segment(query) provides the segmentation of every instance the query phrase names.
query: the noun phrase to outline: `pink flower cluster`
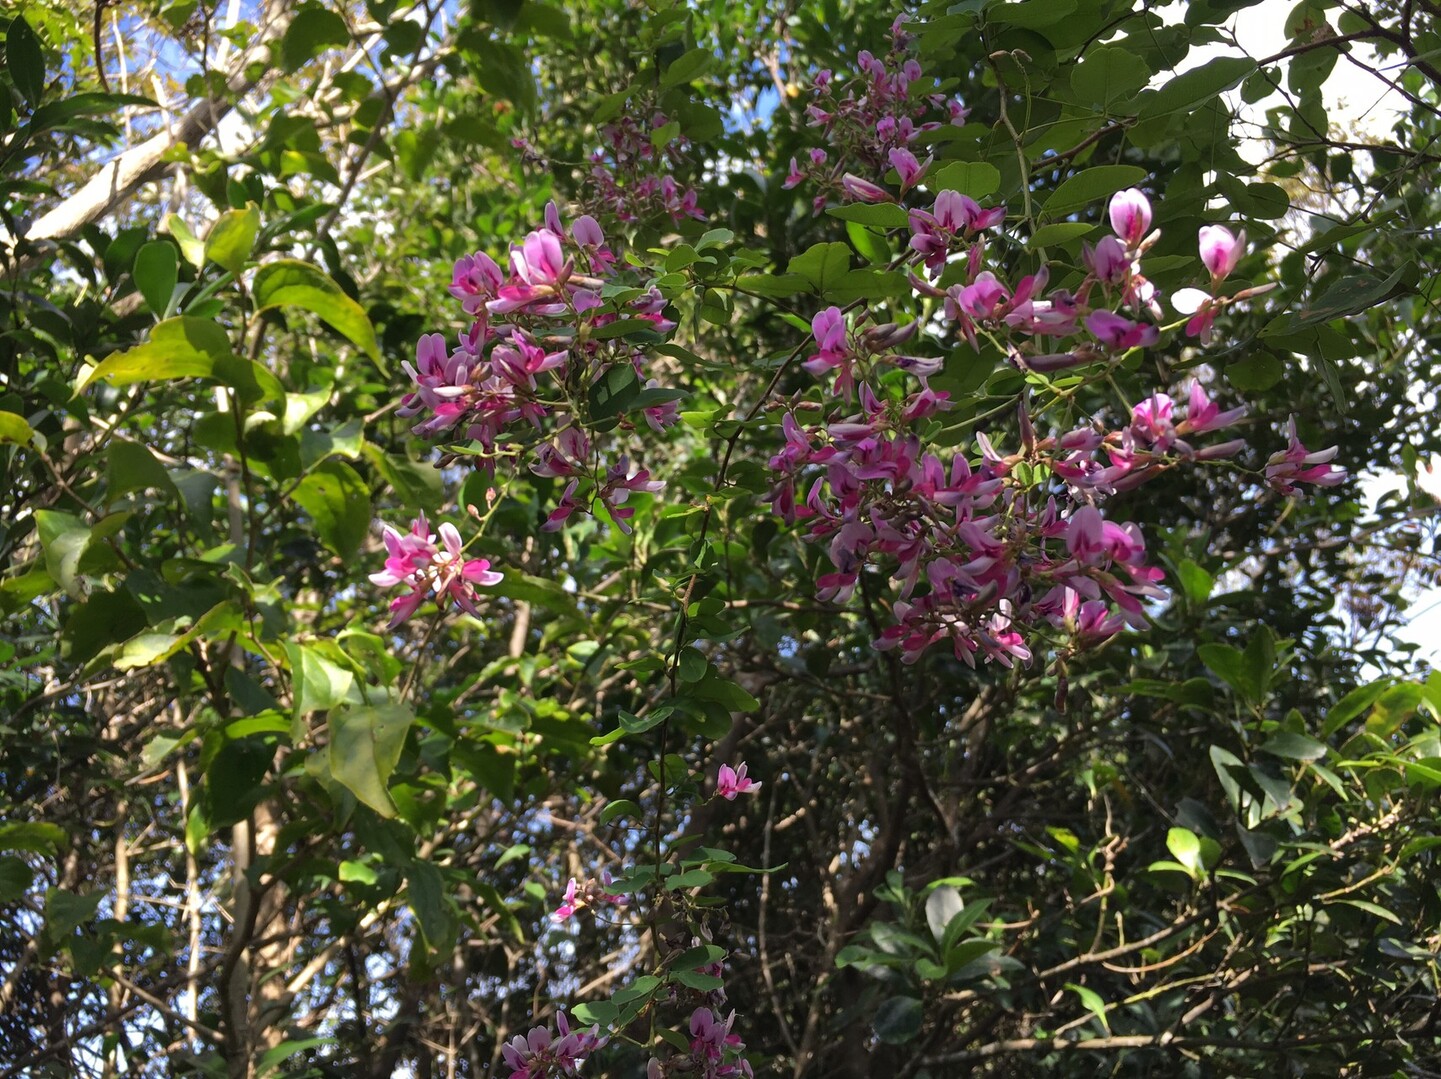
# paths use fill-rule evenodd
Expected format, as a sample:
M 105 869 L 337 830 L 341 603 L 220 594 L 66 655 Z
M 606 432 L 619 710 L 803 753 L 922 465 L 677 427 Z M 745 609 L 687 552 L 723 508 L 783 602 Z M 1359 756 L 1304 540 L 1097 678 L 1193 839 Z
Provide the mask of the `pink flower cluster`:
M 625 456 L 608 465 L 593 453 L 588 435 L 588 391 L 596 380 L 628 364 L 642 380 L 647 357 L 641 348 L 596 332 L 622 318 L 647 323 L 657 332 L 667 333 L 676 325 L 664 316 L 665 299 L 654 288 L 622 290 L 622 300 L 603 300 L 602 288 L 617 281 L 618 261 L 594 217 L 580 216 L 567 231 L 553 202 L 546 207 L 545 224 L 511 247 L 507 272 L 484 252 L 461 258 L 454 267 L 450 291 L 473 321 L 454 348 L 447 348 L 443 334 L 424 335 L 418 343 L 415 364 L 403 364 L 413 384 L 396 414 L 421 419 L 414 429 L 421 435 L 479 442 L 476 463 L 485 469 L 529 455 L 532 472 L 569 480 L 562 502 L 546 524 L 557 529 L 593 493 L 623 528 L 633 510 L 620 508 L 633 491 L 655 492 L 662 487 L 644 469 L 632 470 Z M 642 416 L 657 431 L 677 422 L 677 402 L 650 379 Z
M 904 194 L 922 179 L 931 161 L 920 162 L 911 147 L 923 136 L 939 129 L 946 123 L 962 125 L 969 111 L 956 99 L 924 89 L 935 82 L 924 77 L 920 63 L 909 54 L 912 36 L 903 29 L 908 16 L 900 15 L 891 26 L 891 48 L 884 59 L 864 50 L 858 56 L 859 74 L 839 85 L 829 70 L 819 71 L 812 85 L 813 100 L 806 109 L 809 124 L 823 129 L 826 143 L 840 164 L 828 169 L 829 153 L 812 149 L 803 164 L 793 157 L 784 187 L 794 187 L 809 179 L 822 188 L 813 201 L 817 212 L 823 209 L 830 196 L 850 201 L 894 201 L 888 191 L 844 166 L 853 163 L 860 172 L 878 175 L 895 168 Z
M 447 522 L 439 527 L 439 546 L 422 512 L 414 520 L 409 532 L 403 534 L 387 524 L 382 528 L 387 557 L 383 571 L 369 575 L 372 582 L 386 588 L 404 584 L 410 590 L 392 601 L 389 627 L 393 628 L 410 618 L 431 593 L 440 604 L 446 596 L 468 614 L 480 615 L 475 603 L 477 586 L 493 586 L 501 581 L 503 574 L 491 570 L 488 559 L 464 559 L 462 540 L 457 529 Z
M 676 222 L 689 218 L 704 220 L 706 214 L 699 208 L 697 191 L 678 184 L 670 170 L 683 159 L 687 140 L 679 133 L 658 150 L 652 136 L 670 122 L 665 114 L 658 111 L 651 114 L 648 125 L 630 115 L 604 126 L 601 133 L 606 145 L 591 155 L 590 178 L 599 206 L 619 220 L 629 222 L 664 215 Z
M 886 566 L 897 587 L 891 619 L 874 644 L 911 662 L 943 639 L 961 661 L 1030 662 L 1038 628 L 1067 636 L 1070 650 L 1099 644 L 1126 626 L 1145 626 L 1148 606 L 1167 599 L 1137 526 L 1111 521 L 1099 507 L 1109 495 L 1134 488 L 1181 463 L 1229 458 L 1245 447 L 1240 439 L 1199 446 L 1195 438 L 1233 425 L 1246 409 L 1222 409 L 1194 379 L 1183 407 L 1163 393 L 1132 406 L 1126 423 L 1109 427 L 1099 415 L 1071 430 L 1038 437 L 1023 400 L 1019 408 L 1020 452 L 1002 456 L 983 432 L 976 434 L 980 457 L 941 459 L 919 436 L 922 423 L 952 404 L 927 384 L 942 362 L 909 347 L 921 324 L 864 326 L 867 318 L 830 307 L 813 318 L 814 349 L 803 367 L 839 392 L 809 426 L 793 410 L 783 417 L 784 446 L 769 462 L 776 479 L 769 496 L 774 512 L 788 521 L 805 523 L 809 540 L 825 547 L 832 569 L 816 581 L 821 601 L 848 603 L 868 565 Z M 1155 241 L 1150 201 L 1134 188 L 1114 195 L 1108 208 L 1113 234 L 1083 248 L 1084 279 L 1072 290 L 1050 289 L 1046 265 L 1011 285 L 997 268 L 988 267 L 985 234 L 1004 220 L 1004 208 L 988 210 L 956 191 L 940 191 L 929 208 L 909 212 L 911 257 L 935 278 L 958 259 L 962 279 L 945 289 L 912 275 L 916 293 L 941 300 L 950 325 L 977 349 L 982 335 L 999 345 L 1016 368 L 1045 374 L 1093 364 L 1159 342 L 1159 294 L 1141 270 L 1141 257 Z M 1332 450 L 1313 455 L 1294 439 L 1291 448 L 1273 457 L 1266 478 L 1287 494 L 1296 482 L 1337 483 L 1345 476 L 1328 464 Z M 1244 253 L 1245 237 L 1210 225 L 1201 234 L 1201 259 L 1211 277 L 1210 300 Z M 919 380 L 914 388 L 890 372 L 900 370 Z M 864 73 L 877 80 L 880 71 L 869 61 Z M 909 180 L 900 168 L 903 198 Z
M 973 348 L 979 348 L 981 335 L 1008 338 L 1013 362 L 1025 369 L 1049 373 L 1102 360 L 1105 354 L 1149 347 L 1158 342 L 1160 309 L 1156 289 L 1140 270 L 1140 257 L 1159 234 L 1148 233 L 1152 209 L 1142 192 L 1132 189 L 1118 193 L 1110 202 L 1110 217 L 1115 234 L 1081 249 L 1086 275 L 1076 288 L 1048 290 L 1051 270 L 1045 265 L 1011 285 L 998 270 L 988 267 L 984 231 L 1004 221 L 1005 209 L 982 210 L 977 203 L 954 191 L 939 192 L 930 211 L 910 211 L 911 250 L 934 278 L 954 259 L 962 259 L 963 279 L 944 290 L 914 275 L 910 280 L 918 294 L 943 300 L 946 316 Z M 1064 352 L 1057 348 L 1059 340 L 1080 335 L 1083 339 Z
M 600 1034 L 598 1025 L 587 1031 L 572 1031 L 563 1011 L 557 1014 L 557 1034 L 553 1035 L 548 1027 L 536 1026 L 526 1035 L 517 1035 L 502 1047 L 503 1063 L 512 1070 L 507 1079 L 549 1079 L 556 1076 L 572 1077 L 580 1074 L 579 1069 L 588 1057 L 607 1044 L 609 1038 Z
M 558 925 L 563 923 L 580 910 L 604 902 L 619 906 L 628 905 L 629 897 L 611 893 L 605 890 L 611 883 L 609 874 L 603 871 L 600 880 L 586 879 L 582 884 L 573 878 L 569 880 L 561 904 L 550 916 L 552 922 Z
M 646 1079 L 665 1079 L 670 1076 L 693 1076 L 697 1079 L 753 1079 L 753 1069 L 743 1055 L 745 1046 L 741 1038 L 731 1030 L 737 1014 L 733 1011 L 723 1020 L 716 1016 L 709 1007 L 699 1007 L 692 1014 L 689 1021 L 690 1041 L 689 1052 L 663 1061 L 653 1057 L 647 1065 Z

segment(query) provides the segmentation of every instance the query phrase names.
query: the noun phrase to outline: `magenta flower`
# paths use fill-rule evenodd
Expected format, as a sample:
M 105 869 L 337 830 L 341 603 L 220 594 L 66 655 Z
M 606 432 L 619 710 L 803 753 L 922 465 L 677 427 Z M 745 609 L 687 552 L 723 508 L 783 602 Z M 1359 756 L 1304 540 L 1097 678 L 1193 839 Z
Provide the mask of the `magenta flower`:
M 1213 337 L 1213 327 L 1218 305 L 1213 297 L 1204 290 L 1193 288 L 1182 288 L 1172 294 L 1170 298 L 1172 306 L 1178 313 L 1193 316 L 1188 320 L 1184 331 L 1187 336 L 1198 337 L 1202 344 L 1209 344 Z
M 894 200 L 890 193 L 880 186 L 847 172 L 842 178 L 842 187 L 846 195 L 853 200 L 870 203 L 893 202 Z
M 1085 324 L 1097 340 L 1111 349 L 1117 350 L 1154 345 L 1159 337 L 1159 330 L 1153 325 L 1136 322 L 1101 308 L 1092 312 L 1085 320 Z
M 1206 433 L 1229 426 L 1246 415 L 1247 408 L 1243 406 L 1223 411 L 1209 397 L 1199 381 L 1193 379 L 1189 388 L 1189 401 L 1186 416 L 1176 428 L 1181 435 Z
M 1295 420 L 1292 416 L 1287 423 L 1288 448 L 1271 455 L 1265 470 L 1266 483 L 1285 496 L 1299 494 L 1296 484 L 1302 482 L 1327 487 L 1339 485 L 1348 478 L 1346 469 L 1330 464 L 1339 450 L 1335 446 L 1319 451 L 1310 451 L 1300 441 L 1296 431 Z
M 1134 249 L 1139 245 L 1146 235 L 1152 221 L 1152 210 L 1148 198 L 1139 189 L 1131 188 L 1114 194 L 1109 204 L 1109 216 L 1112 227 L 1118 237 L 1126 243 L 1127 247 Z
M 1131 269 L 1131 258 L 1124 245 L 1115 237 L 1105 237 L 1093 247 L 1083 243 L 1082 252 L 1083 263 L 1103 283 L 1113 286 L 1121 283 Z
M 900 179 L 902 190 L 908 190 L 921 180 L 930 167 L 930 159 L 922 165 L 911 151 L 900 148 L 890 149 L 888 156 L 890 163 L 896 170 Z
M 938 193 L 933 209 L 936 220 L 943 227 L 952 232 L 981 232 L 1003 222 L 1006 211 L 1004 206 L 986 210 L 966 195 L 949 190 Z
M 613 894 L 605 890 L 611 883 L 610 873 L 603 870 L 600 881 L 588 879 L 581 885 L 574 877 L 569 880 L 560 906 L 549 915 L 552 922 L 559 925 L 581 910 L 603 901 L 618 906 L 625 906 L 630 901 L 627 896 Z
M 383 528 L 383 537 L 388 554 L 384 570 L 370 576 L 372 582 L 383 587 L 392 587 L 402 584 L 410 586 L 408 592 L 392 601 L 389 628 L 394 628 L 412 616 L 429 593 L 433 593 L 439 605 L 446 596 L 463 610 L 475 616 L 480 615 L 475 603 L 477 587 L 498 584 L 503 575 L 491 570 L 487 559 L 464 559 L 462 539 L 453 525 L 446 523 L 439 527 L 440 546 L 436 546 L 436 537 L 428 533 L 428 525 L 423 513 L 414 520 L 410 533 L 404 535 L 389 526 Z
M 552 922 L 558 924 L 563 923 L 585 905 L 585 900 L 577 895 L 577 882 L 574 878 L 570 878 L 563 897 L 562 903 L 550 916 Z
M 761 787 L 763 783 L 747 778 L 747 764 L 742 763 L 734 770 L 728 765 L 722 764 L 718 769 L 716 794 L 731 802 L 740 794 L 753 792 Z
M 1201 260 L 1211 274 L 1214 283 L 1223 280 L 1234 270 L 1246 250 L 1246 235 L 1244 230 L 1235 235 L 1222 225 L 1206 225 L 1199 230 L 1199 246 Z
M 517 1035 L 502 1047 L 502 1057 L 505 1065 L 512 1069 L 507 1079 L 548 1079 L 553 1076 L 579 1076 L 579 1069 L 588 1057 L 608 1043 L 608 1037 L 600 1034 L 598 1024 L 587 1031 L 572 1031 L 564 1013 L 560 1011 L 557 1015 L 557 1037 L 545 1026 L 536 1026 L 526 1035 Z
M 504 282 L 504 276 L 499 266 L 487 254 L 479 252 L 473 255 L 464 256 L 455 263 L 449 292 L 454 297 L 461 300 L 463 309 L 473 315 L 483 308 L 486 302 L 495 296 L 496 292 Z
M 796 157 L 792 157 L 790 161 L 788 173 L 782 185 L 783 189 L 789 190 L 797 186 L 805 180 L 805 174 L 800 171 Z

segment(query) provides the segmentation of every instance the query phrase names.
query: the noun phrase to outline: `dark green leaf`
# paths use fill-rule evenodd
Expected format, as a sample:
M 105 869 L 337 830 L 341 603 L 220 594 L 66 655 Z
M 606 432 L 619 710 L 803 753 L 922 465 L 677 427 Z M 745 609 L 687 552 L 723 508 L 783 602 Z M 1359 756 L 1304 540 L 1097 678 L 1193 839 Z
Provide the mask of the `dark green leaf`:
M 922 1001 L 905 995 L 884 1000 L 877 1010 L 873 1022 L 876 1035 L 883 1042 L 890 1044 L 902 1044 L 913 1039 L 921 1030 L 923 1015 Z
M 39 39 L 23 15 L 16 15 L 8 26 L 6 38 L 6 60 L 9 73 L 17 88 L 32 107 L 38 105 L 44 90 L 46 70 L 42 46 Z
M 291 498 L 309 514 L 322 541 L 344 560 L 352 557 L 365 537 L 371 518 L 370 495 L 369 488 L 351 466 L 340 460 L 328 458 L 304 477 L 291 493 Z
M 1147 171 L 1137 166 L 1123 165 L 1104 165 L 1087 169 L 1069 178 L 1061 184 L 1043 205 L 1041 213 L 1048 218 L 1064 217 L 1082 210 L 1094 201 L 1111 195 L 1118 191 L 1143 183 L 1148 177 Z
M 408 707 L 396 701 L 378 705 L 346 706 L 331 711 L 329 720 L 330 738 L 327 757 L 330 775 L 381 816 L 395 816 L 395 807 L 388 790 L 388 781 L 398 762 L 406 737 L 414 718 Z

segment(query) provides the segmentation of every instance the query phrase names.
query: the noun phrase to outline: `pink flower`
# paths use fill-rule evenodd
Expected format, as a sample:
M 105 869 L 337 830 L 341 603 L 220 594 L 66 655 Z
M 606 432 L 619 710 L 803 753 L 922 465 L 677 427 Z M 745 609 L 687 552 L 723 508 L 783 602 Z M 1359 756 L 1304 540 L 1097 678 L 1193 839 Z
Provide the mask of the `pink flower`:
M 1265 470 L 1266 483 L 1285 496 L 1299 494 L 1296 484 L 1302 482 L 1326 487 L 1338 485 L 1348 479 L 1346 470 L 1330 463 L 1339 450 L 1334 446 L 1320 451 L 1310 452 L 1300 441 L 1296 431 L 1295 420 L 1292 416 L 1287 423 L 1288 448 L 1271 455 Z
M 1222 225 L 1207 225 L 1199 229 L 1199 242 L 1200 256 L 1215 282 L 1221 281 L 1232 272 L 1245 252 L 1246 246 L 1246 235 L 1244 230 L 1235 235 Z
M 1172 421 L 1174 403 L 1169 396 L 1157 394 L 1135 405 L 1132 412 L 1132 431 L 1138 441 L 1160 452 L 1165 452 L 1175 441 L 1176 429 Z
M 1097 279 L 1108 285 L 1115 285 L 1122 282 L 1131 268 L 1131 258 L 1123 244 L 1115 237 L 1105 237 L 1096 244 L 1094 248 L 1087 244 L 1083 244 L 1082 253 L 1083 262 L 1095 275 Z
M 1213 327 L 1217 309 L 1217 305 L 1213 297 L 1203 290 L 1194 288 L 1182 288 L 1171 295 L 1171 304 L 1178 313 L 1192 316 L 1188 321 L 1184 331 L 1187 336 L 1199 337 L 1203 344 L 1209 344 L 1213 336 Z
M 892 166 L 898 173 L 903 191 L 908 190 L 918 183 L 928 170 L 930 165 L 929 159 L 925 164 L 921 164 L 909 150 L 897 148 L 889 151 L 888 157 Z
M 439 527 L 440 547 L 436 545 L 436 536 L 429 534 L 425 517 L 422 513 L 414 520 L 410 533 L 404 536 L 389 526 L 383 528 L 383 537 L 388 553 L 384 571 L 371 575 L 372 582 L 385 587 L 407 584 L 410 591 L 392 601 L 390 628 L 394 628 L 412 616 L 429 593 L 433 592 L 438 604 L 446 596 L 468 614 L 480 615 L 475 603 L 477 587 L 494 585 L 502 581 L 502 574 L 491 570 L 487 559 L 464 559 L 462 539 L 453 525 L 446 523 Z
M 739 794 L 752 792 L 759 789 L 762 784 L 747 777 L 747 765 L 742 762 L 738 768 L 733 769 L 728 765 L 722 764 L 718 769 L 716 794 L 732 802 Z
M 1109 217 L 1113 230 L 1129 248 L 1136 248 L 1146 235 L 1152 221 L 1152 210 L 1148 198 L 1139 189 L 1131 188 L 1114 194 L 1109 204 Z
M 1243 406 L 1223 411 L 1208 396 L 1198 380 L 1193 379 L 1189 388 L 1189 402 L 1185 418 L 1176 428 L 1181 435 L 1205 433 L 1230 426 L 1246 414 L 1247 408 Z
M 521 244 L 511 247 L 511 266 L 513 274 L 528 285 L 555 285 L 568 270 L 568 265 L 565 261 L 560 238 L 555 232 L 548 229 L 530 232 Z
M 783 189 L 791 189 L 797 186 L 805 180 L 805 174 L 800 171 L 796 157 L 790 159 L 789 171 L 782 185 Z
M 574 878 L 570 878 L 563 897 L 561 905 L 550 915 L 551 921 L 557 924 L 563 923 L 585 905 L 584 897 L 578 897 L 577 892 L 578 885 Z
M 1126 349 L 1153 345 L 1158 340 L 1159 330 L 1153 325 L 1135 322 L 1105 310 L 1095 310 L 1085 320 L 1086 326 L 1101 343 L 1114 350 Z
M 869 181 L 865 180 L 850 173 L 846 173 L 842 178 L 842 187 L 846 195 L 853 200 L 871 203 L 888 202 L 895 201 L 890 193 L 883 188 Z
M 479 252 L 473 255 L 464 256 L 455 263 L 449 292 L 452 296 L 462 301 L 463 310 L 472 315 L 482 308 L 487 300 L 492 297 L 504 282 L 504 276 L 499 266 L 487 254 Z
M 600 1034 L 598 1024 L 587 1031 L 572 1031 L 564 1012 L 557 1013 L 558 1036 L 553 1036 L 548 1028 L 536 1025 L 527 1035 L 517 1035 L 502 1046 L 502 1057 L 505 1065 L 511 1069 L 508 1079 L 545 1079 L 551 1075 L 576 1076 L 586 1058 L 607 1044 L 609 1038 Z

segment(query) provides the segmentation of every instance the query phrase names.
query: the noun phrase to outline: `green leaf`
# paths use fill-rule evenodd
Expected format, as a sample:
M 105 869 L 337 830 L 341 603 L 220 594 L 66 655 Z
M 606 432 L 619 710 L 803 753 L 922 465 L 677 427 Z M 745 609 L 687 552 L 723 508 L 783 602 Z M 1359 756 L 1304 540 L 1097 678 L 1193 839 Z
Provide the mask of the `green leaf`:
M 328 47 L 348 45 L 350 41 L 350 34 L 343 19 L 335 12 L 319 6 L 306 6 L 295 14 L 280 43 L 280 53 L 283 70 L 292 73 Z
M 228 210 L 220 216 L 211 228 L 205 242 L 205 256 L 233 274 L 239 274 L 251 256 L 260 225 L 259 208 L 253 203 L 248 203 L 243 210 Z
M 1187 597 L 1196 605 L 1203 605 L 1208 601 L 1213 590 L 1215 582 L 1212 575 L 1192 560 L 1186 558 L 1178 565 L 1178 574 Z
M 1424 697 L 1424 690 L 1418 683 L 1401 683 L 1389 687 L 1379 695 L 1366 722 L 1366 732 L 1384 738 L 1394 733 L 1415 714 Z
M 68 833 L 58 825 L 48 822 L 0 822 L 0 851 L 22 851 L 40 854 L 54 858 L 68 843 Z
M 77 591 L 76 584 L 79 562 L 91 539 L 91 529 L 74 517 L 59 511 L 37 510 L 35 514 L 38 534 L 44 555 L 47 572 L 52 580 L 74 596 Z
M 1222 644 L 1208 644 L 1198 647 L 1198 654 L 1204 664 L 1214 673 L 1244 697 L 1249 703 L 1260 704 L 1267 690 L 1273 673 L 1275 654 L 1274 640 L 1269 630 L 1262 625 L 1256 632 L 1244 653 L 1231 646 Z
M 671 972 L 670 977 L 671 981 L 701 992 L 709 992 L 723 987 L 725 983 L 724 978 L 692 969 L 678 969 Z
M 626 799 L 618 799 L 608 803 L 601 812 L 599 819 L 601 824 L 606 824 L 621 816 L 640 817 L 641 813 L 640 807 L 633 801 Z
M 24 860 L 11 855 L 0 856 L 0 904 L 16 902 L 25 896 L 33 882 L 34 876 L 33 872 Z
M 1181 111 L 1194 112 L 1211 99 L 1238 84 L 1256 69 L 1256 62 L 1248 57 L 1220 57 L 1173 78 L 1157 91 L 1145 97 L 1138 111 L 1138 118 L 1145 120 Z
M 722 961 L 726 957 L 725 949 L 713 944 L 694 946 L 682 953 L 669 963 L 673 970 L 693 969 L 714 964 Z
M 415 915 L 426 944 L 434 951 L 445 950 L 454 938 L 456 925 L 445 896 L 445 886 L 439 869 L 429 862 L 415 861 L 407 870 L 407 895 L 409 904 Z
M 167 470 L 146 446 L 116 437 L 109 444 L 106 451 L 107 465 L 106 499 L 109 504 L 134 491 L 155 489 L 178 499 L 178 491 Z
M 1415 264 L 1408 261 L 1383 280 L 1363 275 L 1348 276 L 1333 284 L 1311 305 L 1273 320 L 1260 332 L 1262 338 L 1278 334 L 1292 333 L 1303 327 L 1332 321 L 1368 310 L 1398 295 L 1414 291 L 1409 282 L 1414 282 L 1418 272 Z
M 1322 737 L 1328 737 L 1345 725 L 1358 717 L 1375 703 L 1393 684 L 1390 679 L 1384 679 L 1351 689 L 1341 700 L 1328 711 L 1324 719 L 1321 730 Z
M 368 486 L 353 468 L 343 461 L 331 458 L 324 461 L 300 480 L 290 497 L 309 514 L 323 543 L 343 559 L 350 559 L 364 540 L 371 518 L 370 494 Z
M 178 280 L 178 258 L 175 246 L 167 241 L 155 241 L 145 244 L 137 253 L 132 273 L 137 286 L 151 311 L 159 317 L 165 317 Z
M 6 60 L 8 72 L 16 87 L 32 107 L 38 105 L 44 90 L 46 70 L 42 46 L 38 37 L 22 15 L 17 15 L 9 24 L 6 36 Z
M 1077 983 L 1066 983 L 1065 987 L 1077 994 L 1085 1008 L 1092 1013 L 1109 1034 L 1109 1028 L 1104 999 L 1095 991 Z
M 398 762 L 406 737 L 414 718 L 409 708 L 397 701 L 378 705 L 346 706 L 333 710 L 329 717 L 330 740 L 327 752 L 327 761 L 331 777 L 349 790 L 362 802 L 384 817 L 395 816 L 395 807 L 388 790 L 388 781 Z
M 736 279 L 736 288 L 742 292 L 769 298 L 784 298 L 806 290 L 808 282 L 806 278 L 796 273 L 783 274 L 743 274 Z
M 822 294 L 841 285 L 850 269 L 850 247 L 843 243 L 832 242 L 815 244 L 805 252 L 792 258 L 786 272 L 798 276 L 811 284 L 815 291 Z
M 1129 50 L 1113 46 L 1093 49 L 1087 52 L 1083 60 L 1072 69 L 1070 80 L 1072 89 L 1081 103 L 1095 106 L 1105 111 L 1132 98 L 1136 91 L 1145 86 L 1150 76 L 1150 70 Z
M 25 446 L 29 446 L 33 444 L 35 433 L 23 416 L 7 411 L 0 411 L 0 445 L 7 444 L 15 444 Z
M 842 206 L 827 208 L 827 214 L 842 220 L 879 228 L 903 228 L 908 226 L 908 214 L 904 207 L 891 203 L 869 204 L 855 203 Z
M 47 928 L 52 938 L 62 938 L 70 934 L 82 924 L 94 918 L 107 892 L 101 888 L 83 896 L 60 888 L 49 888 L 46 894 L 45 908 Z
M 295 716 L 304 716 L 314 712 L 332 709 L 342 703 L 354 682 L 354 676 L 351 671 L 341 666 L 325 655 L 320 647 L 288 641 L 283 645 L 290 662 Z
M 284 1041 L 263 1053 L 256 1064 L 256 1079 L 262 1079 L 291 1057 L 303 1052 L 334 1043 L 336 1039 L 331 1037 L 314 1037 L 304 1039 Z
M 252 290 L 257 312 L 278 307 L 296 307 L 313 313 L 379 363 L 381 358 L 378 342 L 369 317 L 359 304 L 344 293 L 331 278 L 315 266 L 295 259 L 281 259 L 264 264 L 256 273 Z
M 1148 172 L 1139 166 L 1123 165 L 1104 165 L 1087 169 L 1070 177 L 1058 186 L 1042 207 L 1041 213 L 1050 218 L 1063 217 L 1082 210 L 1092 202 L 1146 181 Z
M 1285 375 L 1285 367 L 1278 358 L 1269 352 L 1258 351 L 1239 361 L 1228 365 L 1225 369 L 1227 380 L 1237 389 L 1243 392 L 1262 392 L 1276 385 Z
M 867 226 L 852 221 L 846 223 L 846 231 L 851 244 L 860 255 L 873 265 L 883 265 L 889 261 L 893 253 L 891 247 L 880 233 Z
M 600 431 L 608 430 L 614 427 L 620 416 L 631 409 L 642 390 L 633 366 L 627 362 L 610 366 L 592 384 L 587 395 L 590 418 Z
M 1087 222 L 1057 222 L 1039 227 L 1027 241 L 1027 246 L 1034 249 L 1059 244 L 1065 244 L 1094 232 L 1097 226 Z
M 184 220 L 174 213 L 170 213 L 164 218 L 163 227 L 175 240 L 183 256 L 197 271 L 205 265 L 205 245 L 191 230 Z
M 925 180 L 926 190 L 937 193 L 948 189 L 978 200 L 999 190 L 1001 182 L 1001 174 L 996 167 L 986 162 L 968 161 L 949 162 L 932 170 Z
M 1167 848 L 1176 859 L 1193 878 L 1199 876 L 1203 870 L 1200 841 L 1194 832 L 1182 827 L 1171 827 L 1167 834 Z
M 715 57 L 711 51 L 698 46 L 682 54 L 667 67 L 661 78 L 662 88 L 671 88 L 690 82 L 699 77 L 709 68 Z
M 705 869 L 695 868 L 680 873 L 668 879 L 667 888 L 673 890 L 704 887 L 714 881 L 714 875 Z
M 896 996 L 883 1001 L 877 1010 L 873 1022 L 876 1035 L 883 1042 L 890 1044 L 902 1044 L 913 1039 L 921 1031 L 923 1014 L 922 1001 L 908 996 Z
M 1258 747 L 1259 751 L 1287 759 L 1310 761 L 1323 758 L 1329 749 L 1324 743 L 1305 735 L 1288 731 L 1279 731 Z
M 217 359 L 231 354 L 230 342 L 224 328 L 214 321 L 190 316 L 181 316 L 160 322 L 152 329 L 149 340 L 127 351 L 110 356 L 89 372 L 77 387 L 82 390 L 92 383 L 103 379 L 112 385 L 120 386 L 143 382 L 212 376 Z

